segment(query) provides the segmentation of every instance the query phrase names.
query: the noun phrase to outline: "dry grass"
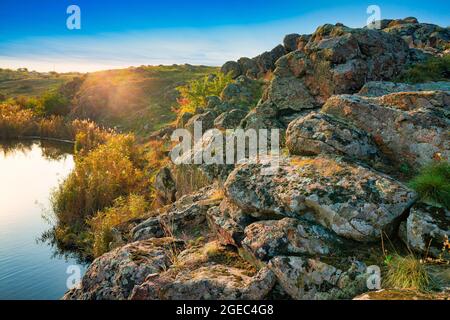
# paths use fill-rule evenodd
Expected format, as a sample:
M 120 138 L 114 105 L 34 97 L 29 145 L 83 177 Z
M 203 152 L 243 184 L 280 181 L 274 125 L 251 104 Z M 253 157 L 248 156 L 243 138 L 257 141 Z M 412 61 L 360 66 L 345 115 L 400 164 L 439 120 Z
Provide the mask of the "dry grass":
M 429 275 L 422 261 L 411 254 L 410 255 L 403 257 L 399 255 L 394 255 L 388 264 L 388 269 L 385 278 L 385 286 L 397 289 L 412 289 L 421 291 L 425 291 L 429 288 L 431 280 Z

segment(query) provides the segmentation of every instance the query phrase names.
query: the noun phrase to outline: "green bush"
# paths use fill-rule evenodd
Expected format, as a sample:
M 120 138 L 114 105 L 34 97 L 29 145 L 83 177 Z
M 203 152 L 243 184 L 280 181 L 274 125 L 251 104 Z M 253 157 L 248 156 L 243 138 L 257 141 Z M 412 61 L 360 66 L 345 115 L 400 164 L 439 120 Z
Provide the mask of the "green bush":
M 420 172 L 409 184 L 419 195 L 421 201 L 437 206 L 444 207 L 450 210 L 450 163 L 446 161 L 438 161 L 424 167 Z
M 415 83 L 419 83 L 435 81 L 448 81 L 450 78 L 450 55 L 446 55 L 442 57 L 433 57 L 429 58 L 424 62 L 416 64 L 412 66 L 401 74 L 397 80 L 399 82 Z
M 58 115 L 63 116 L 69 114 L 69 100 L 64 97 L 58 93 L 52 91 L 48 91 L 40 98 L 39 103 L 38 110 L 44 115 Z
M 207 103 L 206 98 L 209 96 L 219 96 L 223 90 L 229 83 L 233 82 L 231 75 L 225 75 L 221 71 L 210 76 L 205 76 L 199 79 L 189 81 L 186 85 L 177 88 L 181 96 L 179 100 L 180 108 L 178 112 L 180 114 L 187 112 L 195 113 L 198 107 L 205 107 Z

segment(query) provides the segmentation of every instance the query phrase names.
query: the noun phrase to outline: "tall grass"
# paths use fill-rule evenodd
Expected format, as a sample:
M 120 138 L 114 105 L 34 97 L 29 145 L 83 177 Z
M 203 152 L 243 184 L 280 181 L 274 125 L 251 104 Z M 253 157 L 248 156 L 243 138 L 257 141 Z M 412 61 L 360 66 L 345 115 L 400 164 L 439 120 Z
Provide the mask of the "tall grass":
M 397 80 L 398 82 L 419 83 L 427 82 L 432 81 L 448 81 L 450 78 L 450 55 L 446 55 L 442 57 L 430 57 L 425 61 L 421 63 L 416 64 L 412 66 L 406 70 L 399 76 Z
M 418 259 L 412 255 L 410 255 L 403 257 L 395 254 L 389 262 L 388 269 L 385 279 L 385 284 L 387 287 L 399 289 L 413 289 L 423 291 L 427 290 L 431 282 L 430 277 L 425 268 L 424 264 Z

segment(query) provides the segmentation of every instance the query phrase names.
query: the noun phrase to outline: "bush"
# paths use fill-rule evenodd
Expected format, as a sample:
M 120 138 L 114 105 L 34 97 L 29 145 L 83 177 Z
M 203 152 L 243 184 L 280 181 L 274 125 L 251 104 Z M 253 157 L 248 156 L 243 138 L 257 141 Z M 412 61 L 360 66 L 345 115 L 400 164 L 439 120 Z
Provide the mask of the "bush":
M 397 80 L 398 82 L 417 83 L 427 82 L 434 81 L 448 81 L 450 78 L 450 55 L 446 55 L 442 57 L 433 57 L 429 58 L 424 62 L 416 64 L 411 67 L 401 74 Z
M 69 101 L 64 97 L 58 93 L 52 91 L 48 91 L 40 98 L 38 107 L 37 108 L 41 114 L 46 115 L 56 115 L 63 116 L 69 114 Z
M 0 104 L 0 138 L 6 139 L 9 138 L 15 138 L 28 135 L 37 135 L 36 114 L 31 110 L 26 110 L 17 105 L 5 104 Z
M 143 217 L 148 207 L 145 197 L 133 194 L 131 194 L 126 197 L 120 197 L 115 200 L 113 206 L 97 213 L 94 217 L 90 219 L 88 223 L 90 226 L 94 236 L 93 251 L 94 256 L 97 257 L 112 249 L 110 245 L 113 240 L 113 234 L 112 232 L 113 228 L 125 222 L 135 218 Z
M 107 207 L 111 206 L 116 198 L 132 193 L 143 188 L 144 180 L 144 176 L 142 171 L 138 166 L 137 148 L 135 142 L 134 136 L 130 135 L 114 135 L 105 144 L 101 145 L 85 156 L 79 156 L 75 157 L 75 169 L 59 187 L 54 193 L 52 197 L 53 208 L 59 223 L 68 225 L 82 221 Z
M 450 209 L 450 163 L 445 161 L 438 161 L 424 167 L 420 172 L 409 184 L 418 194 L 421 200 L 429 204 Z
M 233 82 L 231 75 L 226 75 L 220 72 L 219 72 L 210 76 L 205 76 L 199 79 L 189 81 L 186 85 L 176 88 L 180 93 L 181 97 L 178 102 L 180 107 L 177 113 L 181 114 L 186 112 L 195 113 L 198 107 L 205 107 L 207 103 L 206 98 L 209 96 L 219 96 L 223 90 L 229 83 Z

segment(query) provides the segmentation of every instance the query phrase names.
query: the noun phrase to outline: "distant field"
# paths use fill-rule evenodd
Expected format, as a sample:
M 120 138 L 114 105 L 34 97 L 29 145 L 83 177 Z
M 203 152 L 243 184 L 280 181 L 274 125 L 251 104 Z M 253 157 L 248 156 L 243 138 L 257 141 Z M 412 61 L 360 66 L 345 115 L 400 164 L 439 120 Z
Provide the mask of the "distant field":
M 0 69 L 0 94 L 7 98 L 21 96 L 31 97 L 40 95 L 49 89 L 56 88 L 62 84 L 73 79 L 76 76 L 80 74 L 72 73 L 61 74 L 53 73 L 48 74 L 24 71 L 19 71 L 4 69 Z

